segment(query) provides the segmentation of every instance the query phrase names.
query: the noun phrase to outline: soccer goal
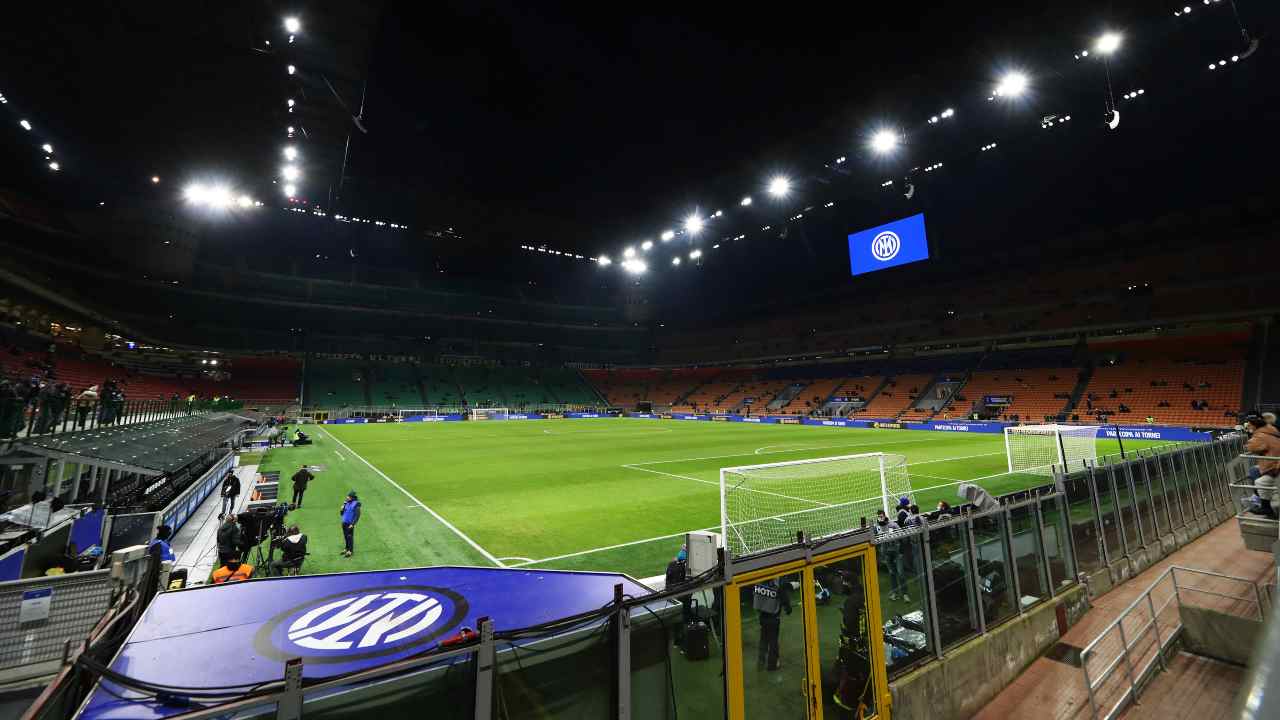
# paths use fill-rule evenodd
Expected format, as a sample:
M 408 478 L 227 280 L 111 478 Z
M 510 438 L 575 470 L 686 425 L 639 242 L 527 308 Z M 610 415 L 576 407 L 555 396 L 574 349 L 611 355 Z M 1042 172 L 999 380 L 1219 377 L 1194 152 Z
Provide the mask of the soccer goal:
M 1048 424 L 1044 425 L 1028 425 L 1005 427 L 1004 433 L 1009 473 L 1020 472 L 1051 476 L 1055 466 L 1069 471 L 1084 468 L 1086 461 L 1095 462 L 1097 458 L 1096 445 L 1098 426 L 1084 426 Z
M 508 420 L 508 408 L 473 408 L 470 413 L 470 419 L 474 421 L 477 420 Z
M 760 552 L 794 543 L 798 532 L 803 531 L 808 538 L 827 537 L 859 528 L 864 517 L 868 525 L 874 523 L 877 510 L 891 511 L 900 498 L 912 494 L 905 456 L 885 453 L 862 454 L 720 469 L 722 532 L 725 544 L 736 557 Z

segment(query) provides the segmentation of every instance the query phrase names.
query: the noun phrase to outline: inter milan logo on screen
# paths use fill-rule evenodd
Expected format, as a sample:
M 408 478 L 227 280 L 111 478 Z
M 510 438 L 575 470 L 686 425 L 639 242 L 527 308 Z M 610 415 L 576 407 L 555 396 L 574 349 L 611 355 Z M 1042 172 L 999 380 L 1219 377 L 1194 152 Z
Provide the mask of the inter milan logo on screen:
M 898 253 L 901 247 L 901 242 L 899 236 L 895 233 L 891 231 L 886 231 L 880 233 L 873 238 L 871 245 L 871 252 L 874 258 L 882 262 L 886 262 L 893 259 Z
M 431 641 L 455 628 L 465 615 L 467 604 L 459 595 L 445 589 L 420 586 L 395 586 L 380 588 L 370 588 L 318 598 L 278 615 L 263 627 L 256 639 L 259 652 L 274 657 L 303 657 L 306 662 L 344 662 L 390 654 Z

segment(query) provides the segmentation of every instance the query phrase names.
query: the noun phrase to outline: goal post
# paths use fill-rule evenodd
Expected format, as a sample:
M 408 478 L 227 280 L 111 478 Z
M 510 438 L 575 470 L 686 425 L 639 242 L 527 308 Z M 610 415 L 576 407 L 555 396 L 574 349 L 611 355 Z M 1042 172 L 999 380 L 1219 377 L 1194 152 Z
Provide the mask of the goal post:
M 912 493 L 906 458 L 901 455 L 881 453 L 862 454 L 725 468 L 720 469 L 721 530 L 725 545 L 735 557 L 756 553 L 795 543 L 798 532 L 804 532 L 807 538 L 830 537 L 874 522 L 877 510 L 889 512 L 897 505 L 899 497 L 910 497 Z
M 507 420 L 509 415 L 508 408 L 473 408 L 470 412 L 470 420 Z
M 1095 462 L 1097 458 L 1096 443 L 1099 426 L 1091 425 L 1070 425 L 1047 424 L 1011 426 L 1003 429 L 1009 473 L 1018 472 L 1052 476 L 1055 465 L 1067 471 L 1084 467 L 1086 462 Z

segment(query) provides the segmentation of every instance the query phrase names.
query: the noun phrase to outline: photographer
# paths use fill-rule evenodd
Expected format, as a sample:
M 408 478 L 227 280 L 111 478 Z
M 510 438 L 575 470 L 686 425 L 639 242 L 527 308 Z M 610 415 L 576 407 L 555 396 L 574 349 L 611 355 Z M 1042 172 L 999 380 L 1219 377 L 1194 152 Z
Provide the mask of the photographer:
M 221 490 L 222 506 L 222 510 L 219 516 L 220 519 L 224 517 L 231 511 L 235 510 L 236 499 L 240 493 L 240 482 L 233 469 L 229 469 L 222 483 Z
M 298 525 L 291 525 L 285 535 L 272 541 L 273 548 L 279 548 L 283 556 L 278 560 L 273 560 L 270 565 L 270 575 L 276 576 L 283 575 L 283 570 L 300 568 L 307 553 L 307 545 L 308 539 L 306 535 L 301 533 Z
M 240 557 L 241 547 L 241 530 L 235 514 L 227 514 L 217 533 L 217 545 L 220 562 L 225 564 L 231 557 Z

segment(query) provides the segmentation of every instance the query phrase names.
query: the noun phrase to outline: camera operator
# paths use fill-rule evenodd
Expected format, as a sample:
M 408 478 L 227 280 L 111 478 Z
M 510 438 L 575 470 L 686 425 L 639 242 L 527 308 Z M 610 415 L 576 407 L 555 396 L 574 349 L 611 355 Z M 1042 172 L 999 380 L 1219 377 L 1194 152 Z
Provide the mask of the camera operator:
M 270 574 L 275 576 L 282 575 L 285 569 L 295 569 L 300 568 L 305 557 L 308 539 L 306 535 L 302 533 L 297 525 L 291 525 L 284 535 L 272 541 L 273 548 L 279 548 L 282 554 L 280 560 L 273 560 L 270 564 Z
M 240 557 L 241 549 L 241 530 L 235 514 L 229 514 L 225 516 L 223 524 L 219 528 L 217 534 L 217 545 L 220 563 L 224 564 L 232 557 Z

